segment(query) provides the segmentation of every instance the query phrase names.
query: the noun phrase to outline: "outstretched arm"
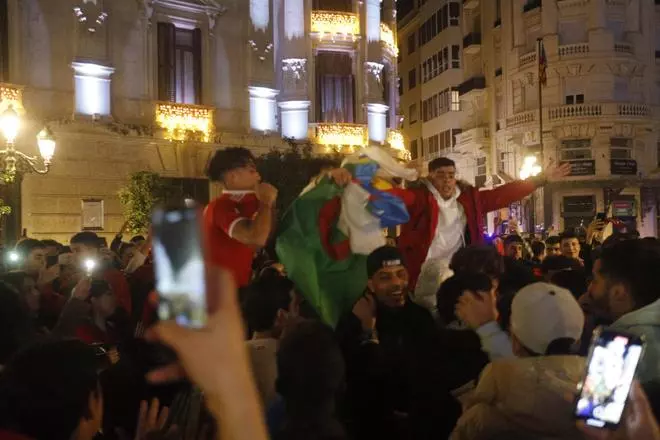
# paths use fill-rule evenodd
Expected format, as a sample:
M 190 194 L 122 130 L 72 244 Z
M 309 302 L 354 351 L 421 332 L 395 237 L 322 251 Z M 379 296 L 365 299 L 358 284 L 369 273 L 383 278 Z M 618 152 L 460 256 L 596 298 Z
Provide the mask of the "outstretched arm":
M 566 176 L 570 173 L 570 164 L 564 164 L 558 167 L 550 165 L 546 172 L 530 179 L 515 181 L 501 186 L 492 190 L 481 191 L 478 193 L 484 212 L 489 212 L 504 208 L 514 202 L 520 200 L 530 194 L 536 189 L 543 186 L 548 182 L 556 181 Z

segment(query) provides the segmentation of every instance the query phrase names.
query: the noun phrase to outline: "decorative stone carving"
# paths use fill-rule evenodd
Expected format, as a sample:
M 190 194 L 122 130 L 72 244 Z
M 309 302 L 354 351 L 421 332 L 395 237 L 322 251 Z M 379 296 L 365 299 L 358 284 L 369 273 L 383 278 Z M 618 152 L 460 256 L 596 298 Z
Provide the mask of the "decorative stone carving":
M 380 63 L 372 62 L 365 62 L 365 68 L 367 96 L 373 99 L 376 98 L 382 98 L 383 94 L 383 85 L 382 76 L 384 65 Z
M 82 3 L 74 7 L 73 11 L 81 27 L 85 28 L 87 32 L 92 34 L 97 32 L 97 31 L 105 22 L 108 16 L 108 15 L 103 9 L 102 0 L 82 0 Z
M 284 89 L 287 91 L 295 91 L 299 90 L 301 91 L 306 89 L 307 81 L 307 71 L 306 66 L 307 60 L 304 58 L 290 58 L 282 60 L 283 81 Z

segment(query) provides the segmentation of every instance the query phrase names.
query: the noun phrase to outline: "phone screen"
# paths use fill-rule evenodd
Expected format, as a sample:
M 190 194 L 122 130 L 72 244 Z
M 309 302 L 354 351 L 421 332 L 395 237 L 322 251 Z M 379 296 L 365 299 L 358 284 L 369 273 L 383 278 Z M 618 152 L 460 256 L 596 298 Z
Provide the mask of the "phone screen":
M 152 222 L 153 237 L 152 246 L 156 276 L 156 288 L 159 294 L 158 317 L 162 320 L 175 320 L 179 325 L 198 328 L 204 326 L 206 319 L 205 269 L 202 248 L 200 225 L 197 208 L 181 208 L 172 210 L 158 209 L 154 211 Z
M 643 340 L 637 336 L 619 332 L 609 329 L 602 329 L 595 332 L 590 351 L 585 378 L 581 384 L 575 410 L 575 417 L 585 420 L 586 424 L 595 427 L 616 427 L 620 422 L 635 374 L 636 369 L 643 353 Z

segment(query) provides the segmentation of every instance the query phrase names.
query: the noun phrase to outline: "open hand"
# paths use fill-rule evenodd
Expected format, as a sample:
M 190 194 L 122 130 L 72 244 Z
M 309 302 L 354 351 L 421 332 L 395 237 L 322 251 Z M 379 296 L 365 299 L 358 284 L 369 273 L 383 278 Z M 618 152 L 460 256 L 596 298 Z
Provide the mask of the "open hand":
M 154 398 L 149 405 L 146 401 L 142 401 L 140 404 L 137 429 L 136 431 L 135 440 L 143 440 L 152 438 L 153 435 L 159 433 L 165 434 L 163 431 L 167 422 L 169 414 L 169 408 L 164 406 L 161 407 L 158 399 Z M 172 433 L 176 429 L 173 425 L 168 431 L 168 433 Z
M 550 163 L 546 170 L 545 174 L 548 181 L 553 182 L 558 181 L 569 175 L 571 171 L 571 167 L 570 163 L 564 163 L 557 166 L 551 162 Z
M 376 323 L 376 300 L 371 294 L 367 294 L 359 299 L 355 304 L 352 311 L 355 316 L 359 319 L 363 330 L 367 331 L 375 329 Z
M 343 187 L 347 185 L 351 182 L 353 178 L 351 174 L 347 169 L 343 168 L 336 168 L 328 172 L 328 175 L 338 186 Z

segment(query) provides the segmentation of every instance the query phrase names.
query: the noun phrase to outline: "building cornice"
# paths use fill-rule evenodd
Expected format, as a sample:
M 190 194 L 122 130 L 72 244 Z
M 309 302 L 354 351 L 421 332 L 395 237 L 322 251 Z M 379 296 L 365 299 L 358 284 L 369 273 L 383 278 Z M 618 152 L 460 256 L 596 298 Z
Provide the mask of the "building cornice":
M 172 0 L 153 0 L 153 6 L 158 6 L 184 12 L 199 14 L 222 14 L 227 11 L 227 7 L 221 5 L 215 0 L 200 0 L 196 1 Z

